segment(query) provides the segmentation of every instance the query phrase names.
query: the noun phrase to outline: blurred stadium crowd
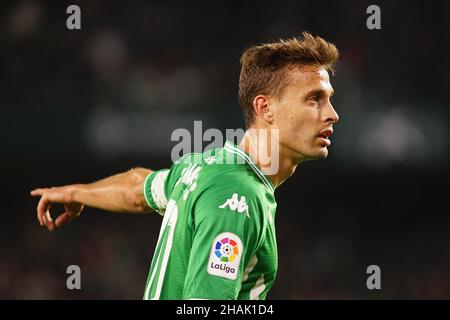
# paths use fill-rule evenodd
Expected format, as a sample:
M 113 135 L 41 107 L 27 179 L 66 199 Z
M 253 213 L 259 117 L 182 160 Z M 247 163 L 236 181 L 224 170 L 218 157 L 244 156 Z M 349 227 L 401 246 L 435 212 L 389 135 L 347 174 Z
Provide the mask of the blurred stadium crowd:
M 336 91 L 334 103 L 341 119 L 336 128 L 328 160 L 302 164 L 295 175 L 277 190 L 277 223 L 279 250 L 279 274 L 269 299 L 450 298 L 450 218 L 446 205 L 449 171 L 449 104 L 447 94 L 450 83 L 450 21 L 446 16 L 450 3 L 414 1 L 379 2 L 382 12 L 382 30 L 370 31 L 365 26 L 367 2 L 253 2 L 240 3 L 175 1 L 170 3 L 93 1 L 11 1 L 0 3 L 0 90 L 3 179 L 2 191 L 3 217 L 0 227 L 0 299 L 139 299 L 142 295 L 161 220 L 158 215 L 138 216 L 114 215 L 88 209 L 77 222 L 51 234 L 39 227 L 35 212 L 37 201 L 27 195 L 33 187 L 92 181 L 139 165 L 155 169 L 170 166 L 171 134 L 177 128 L 192 129 L 194 120 L 203 120 L 203 129 L 244 127 L 236 96 L 240 53 L 248 45 L 282 37 L 295 36 L 307 29 L 335 43 L 343 56 L 332 82 Z M 69 291 L 66 287 L 66 267 L 72 264 L 80 265 L 82 272 L 82 291 Z M 382 290 L 369 291 L 366 287 L 366 267 L 372 264 L 380 265 L 382 274 Z M 82 30 L 69 32 L 66 27 L 66 9 L 72 3 L 81 7 Z

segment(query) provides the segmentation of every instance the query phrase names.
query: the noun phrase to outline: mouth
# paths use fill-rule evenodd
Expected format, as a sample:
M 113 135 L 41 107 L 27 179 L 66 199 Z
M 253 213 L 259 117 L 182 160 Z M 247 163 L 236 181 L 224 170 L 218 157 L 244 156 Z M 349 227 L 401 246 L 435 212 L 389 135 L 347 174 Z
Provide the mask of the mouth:
M 332 135 L 333 131 L 332 129 L 325 129 L 327 130 L 323 130 L 318 136 L 318 137 L 321 141 L 324 146 L 329 146 L 331 143 L 330 139 L 328 138 Z

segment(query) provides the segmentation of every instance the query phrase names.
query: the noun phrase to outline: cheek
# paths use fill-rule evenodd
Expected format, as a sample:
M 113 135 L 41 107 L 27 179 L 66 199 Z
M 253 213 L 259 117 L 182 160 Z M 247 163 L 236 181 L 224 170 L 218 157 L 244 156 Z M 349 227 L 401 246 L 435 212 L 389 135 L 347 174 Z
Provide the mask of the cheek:
M 306 109 L 295 113 L 290 115 L 287 127 L 291 133 L 297 137 L 301 137 L 306 138 L 311 135 L 313 121 L 312 123 L 312 116 L 310 111 Z
M 291 108 L 286 108 L 285 111 L 279 119 L 283 122 L 283 126 L 286 128 L 295 128 L 299 126 L 303 121 L 305 118 L 305 110 L 302 110 L 302 107 L 289 107 Z
M 299 142 L 305 143 L 309 141 L 310 139 L 310 130 L 306 121 L 298 121 L 292 133 L 293 133 L 292 136 Z
M 314 119 L 317 117 L 317 110 L 302 104 L 287 103 L 280 106 L 278 116 L 275 117 L 276 121 L 276 125 L 280 130 L 280 134 L 283 138 L 284 141 L 295 141 L 295 144 L 302 143 L 310 143 L 313 132 Z

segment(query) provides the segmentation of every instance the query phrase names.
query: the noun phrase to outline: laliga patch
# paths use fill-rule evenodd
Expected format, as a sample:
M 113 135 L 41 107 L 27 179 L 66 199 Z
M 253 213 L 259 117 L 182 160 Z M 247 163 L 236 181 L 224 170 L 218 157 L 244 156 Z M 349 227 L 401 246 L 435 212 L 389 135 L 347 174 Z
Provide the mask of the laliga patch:
M 225 232 L 218 235 L 214 240 L 212 244 L 210 256 L 209 258 L 207 272 L 212 275 L 218 276 L 233 280 L 237 278 L 238 271 L 242 254 L 243 254 L 243 247 L 241 239 L 236 234 L 229 232 Z

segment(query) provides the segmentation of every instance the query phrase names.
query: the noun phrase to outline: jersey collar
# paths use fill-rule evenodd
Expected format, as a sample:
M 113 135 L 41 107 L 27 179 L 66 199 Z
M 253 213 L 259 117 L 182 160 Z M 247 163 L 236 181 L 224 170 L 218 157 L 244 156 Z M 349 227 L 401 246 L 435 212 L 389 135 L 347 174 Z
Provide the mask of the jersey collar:
M 247 164 L 252 168 L 257 175 L 262 181 L 264 185 L 268 188 L 270 192 L 274 193 L 274 187 L 272 183 L 265 175 L 251 158 L 247 153 L 243 151 L 240 147 L 229 141 L 226 141 L 224 148 L 225 150 L 238 156 L 244 159 Z

